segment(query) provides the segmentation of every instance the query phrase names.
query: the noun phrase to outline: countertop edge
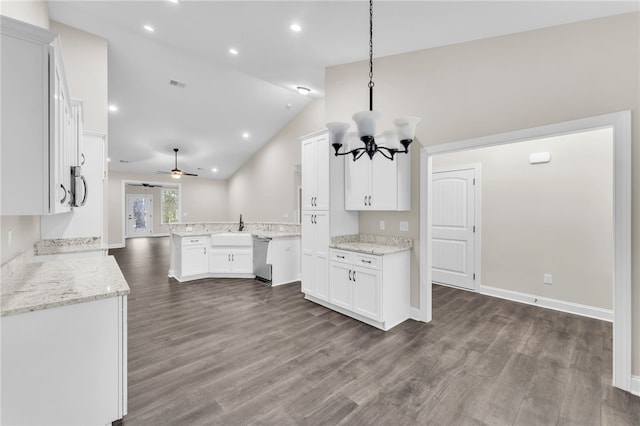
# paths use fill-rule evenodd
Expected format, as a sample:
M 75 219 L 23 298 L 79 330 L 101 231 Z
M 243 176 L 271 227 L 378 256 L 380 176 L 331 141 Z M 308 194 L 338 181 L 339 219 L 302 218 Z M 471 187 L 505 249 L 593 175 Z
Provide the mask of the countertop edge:
M 82 303 L 115 297 L 124 296 L 128 295 L 131 292 L 128 290 L 121 290 L 111 293 L 101 294 L 99 295 L 87 296 L 70 300 L 46 303 L 42 304 L 17 308 L 6 310 L 6 309 L 1 312 L 0 317 L 4 317 L 16 315 L 24 313 L 34 312 L 54 308 L 67 306 Z

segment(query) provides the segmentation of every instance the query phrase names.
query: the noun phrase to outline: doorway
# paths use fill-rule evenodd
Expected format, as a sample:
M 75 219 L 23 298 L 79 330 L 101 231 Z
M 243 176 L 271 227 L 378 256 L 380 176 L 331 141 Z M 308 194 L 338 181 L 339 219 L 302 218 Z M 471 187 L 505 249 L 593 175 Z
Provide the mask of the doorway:
M 152 235 L 153 231 L 153 198 L 151 195 L 139 194 L 127 194 L 126 213 L 126 238 L 145 237 Z
M 476 148 L 502 145 L 548 137 L 605 128 L 612 129 L 613 141 L 613 268 L 611 272 L 613 279 L 613 386 L 631 392 L 631 357 L 632 353 L 631 326 L 631 160 L 631 111 L 613 113 L 591 117 L 468 140 L 426 147 L 421 150 L 420 199 L 420 319 L 427 322 L 432 320 L 432 255 L 433 251 L 432 208 L 433 185 L 432 176 L 434 154 L 466 150 Z
M 476 242 L 478 240 L 476 232 L 479 231 L 479 191 L 478 192 L 480 165 L 462 166 L 435 170 L 432 176 L 433 192 L 432 240 L 433 244 L 433 282 L 470 290 L 476 290 L 476 270 L 479 265 L 477 259 L 479 255 Z

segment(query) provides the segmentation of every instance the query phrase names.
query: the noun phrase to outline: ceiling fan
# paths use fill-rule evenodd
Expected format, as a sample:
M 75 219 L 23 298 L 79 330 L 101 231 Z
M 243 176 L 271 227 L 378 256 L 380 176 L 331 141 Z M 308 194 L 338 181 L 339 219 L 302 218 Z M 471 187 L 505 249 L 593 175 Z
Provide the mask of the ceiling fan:
M 169 172 L 163 171 L 159 171 L 155 173 L 162 174 L 170 174 L 173 179 L 180 179 L 180 177 L 184 175 L 189 176 L 198 176 L 197 174 L 189 173 L 183 171 L 177 168 L 177 160 L 178 150 L 179 149 L 175 148 L 173 150 L 175 154 L 175 168 L 173 169 Z
M 137 184 L 127 184 L 130 186 L 139 186 L 149 188 L 159 187 L 163 187 L 163 185 L 155 184 L 144 183 L 141 183 Z

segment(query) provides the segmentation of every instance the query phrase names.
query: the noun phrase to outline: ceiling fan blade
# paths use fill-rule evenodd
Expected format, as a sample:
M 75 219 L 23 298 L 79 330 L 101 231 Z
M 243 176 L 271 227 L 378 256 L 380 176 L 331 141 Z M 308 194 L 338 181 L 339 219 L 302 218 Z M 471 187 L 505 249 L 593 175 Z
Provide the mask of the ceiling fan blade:
M 191 176 L 198 176 L 198 174 L 189 173 L 185 172 L 182 172 L 182 175 Z

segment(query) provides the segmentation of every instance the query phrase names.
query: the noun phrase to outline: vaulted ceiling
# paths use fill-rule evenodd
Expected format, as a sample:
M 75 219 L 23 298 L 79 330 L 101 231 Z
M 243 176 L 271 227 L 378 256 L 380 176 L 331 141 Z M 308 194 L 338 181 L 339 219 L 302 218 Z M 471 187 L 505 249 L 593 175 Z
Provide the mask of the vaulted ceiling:
M 109 43 L 109 102 L 119 108 L 109 116 L 109 141 L 110 171 L 152 173 L 173 168 L 173 148 L 180 148 L 178 167 L 210 179 L 227 179 L 313 99 L 324 96 L 324 67 L 368 59 L 368 1 L 179 1 L 49 1 L 50 19 L 104 37 Z M 374 53 L 377 57 L 519 32 L 638 10 L 638 2 L 584 1 L 378 1 L 374 5 Z M 296 91 L 296 86 L 307 86 L 312 92 L 305 97 Z M 184 87 L 170 85 L 171 79 L 183 83 Z M 301 31 L 291 31 L 292 23 L 300 25 Z M 145 24 L 154 27 L 154 33 L 144 29 Z M 237 49 L 237 56 L 229 52 L 230 48 Z M 363 88 L 368 77 L 363 74 Z

